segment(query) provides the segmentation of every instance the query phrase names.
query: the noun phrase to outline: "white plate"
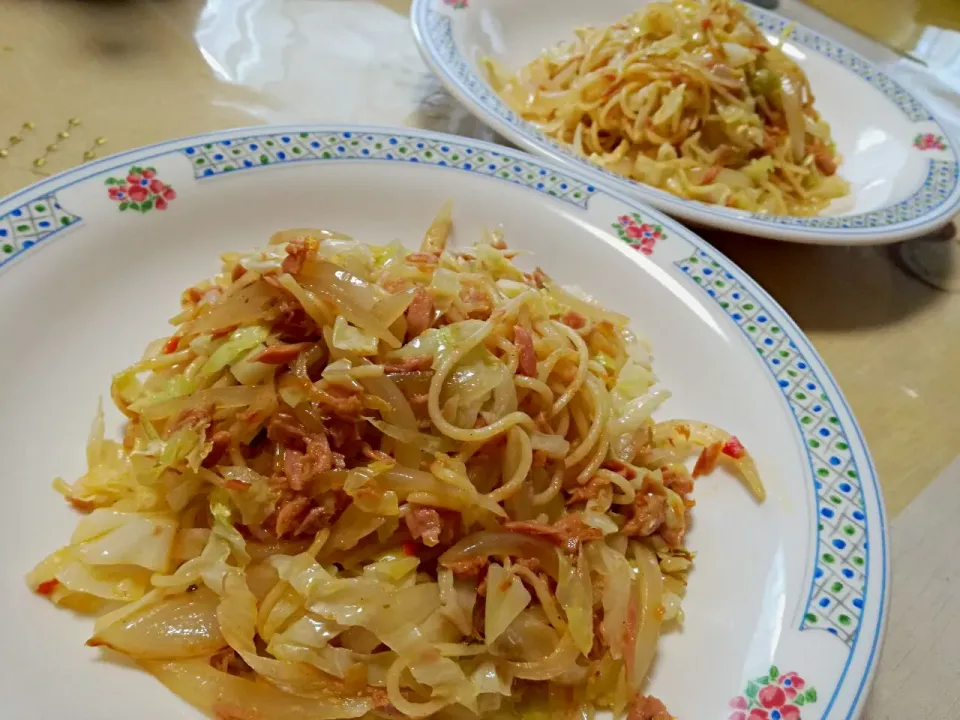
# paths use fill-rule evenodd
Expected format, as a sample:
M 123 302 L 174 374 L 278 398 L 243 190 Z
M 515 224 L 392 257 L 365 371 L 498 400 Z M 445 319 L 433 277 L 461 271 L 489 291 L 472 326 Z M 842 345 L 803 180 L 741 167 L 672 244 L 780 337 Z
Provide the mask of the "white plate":
M 533 259 L 560 281 L 583 287 L 612 309 L 627 313 L 654 343 L 656 371 L 673 394 L 660 416 L 698 418 L 735 431 L 755 455 L 770 498 L 758 506 L 738 482 L 719 475 L 699 481 L 690 544 L 698 553 L 687 600 L 685 630 L 664 638 L 650 688 L 683 720 L 727 719 L 731 699 L 761 692 L 767 702 L 785 698 L 789 688 L 777 680 L 763 692 L 755 681 L 775 666 L 784 680 L 806 680 L 802 718 L 850 718 L 862 707 L 877 658 L 887 601 L 887 546 L 882 503 L 867 449 L 850 409 L 816 351 L 783 310 L 737 267 L 683 226 L 610 187 L 523 154 L 458 138 L 408 130 L 306 126 L 233 130 L 163 143 L 92 162 L 28 188 L 0 202 L 0 338 L 0 455 L 4 460 L 6 521 L 0 525 L 0 638 L 0 703 L 4 717 L 31 720 L 55 718 L 164 720 L 195 715 L 151 678 L 84 647 L 92 621 L 72 616 L 29 592 L 21 578 L 36 562 L 69 538 L 77 518 L 48 486 L 55 475 L 73 479 L 83 469 L 85 437 L 99 397 L 107 395 L 111 373 L 135 361 L 148 341 L 163 334 L 183 289 L 218 270 L 221 251 L 254 247 L 280 227 L 328 226 L 378 244 L 397 239 L 416 245 L 434 213 L 447 198 L 455 199 L 455 243 L 477 239 L 481 227 L 503 223 L 510 246 L 534 251 Z M 147 175 L 147 188 L 130 193 L 127 184 Z M 650 254 L 635 251 L 621 236 L 646 248 Z
M 610 25 L 651 0 L 607 0 L 603 3 L 573 0 L 414 0 L 411 15 L 414 33 L 426 62 L 450 91 L 476 116 L 522 148 L 609 181 L 661 210 L 694 223 L 780 240 L 846 245 L 884 243 L 916 236 L 946 223 L 960 208 L 957 145 L 924 105 L 906 89 L 856 53 L 803 26 L 795 25 L 784 50 L 800 64 L 810 80 L 820 113 L 829 122 L 843 161 L 839 172 L 851 183 L 852 195 L 835 201 L 820 217 L 761 215 L 684 199 L 598 168 L 545 136 L 511 110 L 490 87 L 480 67 L 480 58 L 489 57 L 514 70 L 531 61 L 545 48 L 572 37 L 575 27 Z M 790 22 L 778 15 L 748 5 L 748 13 L 771 38 L 778 38 Z

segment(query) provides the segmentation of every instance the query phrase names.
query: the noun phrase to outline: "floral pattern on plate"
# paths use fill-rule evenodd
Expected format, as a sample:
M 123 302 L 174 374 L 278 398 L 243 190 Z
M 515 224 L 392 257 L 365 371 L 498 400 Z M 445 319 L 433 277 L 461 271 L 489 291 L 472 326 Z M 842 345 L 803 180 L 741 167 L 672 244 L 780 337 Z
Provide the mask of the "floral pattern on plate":
M 166 210 L 170 202 L 176 199 L 177 195 L 174 189 L 157 178 L 155 168 L 147 167 L 132 166 L 128 171 L 126 176 L 122 178 L 109 177 L 105 180 L 105 184 L 108 188 L 108 196 L 119 204 L 119 210 L 124 211 L 128 209 L 143 213 L 153 209 Z
M 623 215 L 617 218 L 617 222 L 612 224 L 620 239 L 645 255 L 652 255 L 656 242 L 665 238 L 662 226 L 645 222 L 640 214 L 634 213 L 630 215 Z
M 743 695 L 738 696 L 730 701 L 731 712 L 728 720 L 802 720 L 801 707 L 817 702 L 817 694 L 814 688 L 807 685 L 804 679 L 794 672 L 780 674 L 777 666 L 771 666 L 768 673 L 748 682 Z
M 921 151 L 932 150 L 944 151 L 948 148 L 943 136 L 932 133 L 922 133 L 916 135 L 913 142 L 913 146 Z

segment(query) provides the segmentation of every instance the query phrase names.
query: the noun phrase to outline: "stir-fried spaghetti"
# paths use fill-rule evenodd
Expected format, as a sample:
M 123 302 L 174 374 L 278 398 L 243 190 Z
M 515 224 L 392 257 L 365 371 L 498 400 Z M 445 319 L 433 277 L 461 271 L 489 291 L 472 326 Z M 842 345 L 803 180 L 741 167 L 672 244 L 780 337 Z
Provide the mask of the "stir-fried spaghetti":
M 764 492 L 750 457 L 735 437 L 696 421 L 653 422 L 651 414 L 669 395 L 655 385 L 648 352 L 626 329 L 627 319 L 555 284 L 544 272 L 521 273 L 498 231 L 462 252 L 447 248 L 451 209 L 443 208 L 417 251 L 360 243 L 338 233 L 310 229 L 278 232 L 266 250 L 224 256 L 223 273 L 184 292 L 174 334 L 150 344 L 143 359 L 114 377 L 110 394 L 128 420 L 122 443 L 105 439 L 102 413 L 95 422 L 87 450 L 88 472 L 73 484 L 54 485 L 83 516 L 69 545 L 47 557 L 28 577 L 29 586 L 59 605 L 99 615 L 89 645 L 109 648 L 135 659 L 177 694 L 220 720 L 324 720 L 371 715 L 450 718 L 631 707 L 636 717 L 668 717 L 659 701 L 639 693 L 663 628 L 682 619 L 679 606 L 691 557 L 683 543 L 694 478 L 725 462 L 761 500 Z M 682 462 L 697 454 L 692 473 Z
M 610 27 L 578 29 L 575 40 L 548 50 L 514 75 L 485 60 L 491 84 L 512 108 L 541 131 L 610 170 L 682 197 L 760 213 L 814 215 L 849 190 L 845 181 L 836 174 L 839 159 L 827 125 L 814 108 L 814 98 L 804 71 L 775 44 L 771 44 L 738 4 L 729 0 L 677 0 L 654 3 Z

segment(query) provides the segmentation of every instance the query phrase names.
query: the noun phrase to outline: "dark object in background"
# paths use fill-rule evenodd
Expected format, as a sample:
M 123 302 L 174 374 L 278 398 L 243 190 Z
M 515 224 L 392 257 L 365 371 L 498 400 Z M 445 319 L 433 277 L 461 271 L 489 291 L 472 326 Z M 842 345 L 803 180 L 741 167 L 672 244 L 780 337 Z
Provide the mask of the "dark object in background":
M 779 0 L 745 0 L 750 4 L 752 4 L 764 9 L 771 10 L 776 10 L 779 5 Z

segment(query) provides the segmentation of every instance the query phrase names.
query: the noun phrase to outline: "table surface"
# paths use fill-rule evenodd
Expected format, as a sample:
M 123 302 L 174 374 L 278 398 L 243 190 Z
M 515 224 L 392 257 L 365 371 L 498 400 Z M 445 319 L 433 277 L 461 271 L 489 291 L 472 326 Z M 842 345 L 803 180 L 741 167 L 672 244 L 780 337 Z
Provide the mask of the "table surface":
M 165 139 L 233 126 L 291 122 L 354 122 L 414 126 L 488 138 L 493 136 L 444 92 L 419 58 L 407 20 L 408 0 L 128 0 L 121 2 L 42 0 L 0 0 L 0 148 L 11 133 L 22 138 L 0 162 L 0 196 L 81 162 L 88 150 L 100 156 Z M 708 232 L 705 236 L 758 280 L 789 312 L 814 343 L 837 378 L 863 428 L 877 465 L 891 519 L 902 513 L 960 452 L 960 375 L 955 366 L 960 349 L 960 294 L 937 291 L 898 266 L 895 248 L 837 248 L 801 246 Z M 860 49 L 864 54 L 928 87 L 960 128 L 960 33 L 960 4 L 955 0 L 810 0 L 883 43 L 887 50 L 794 0 L 783 0 L 780 11 Z M 897 660 L 896 669 L 881 673 L 898 696 L 917 660 Z M 916 559 L 909 555 L 894 559 L 894 575 L 909 571 Z M 955 694 L 935 713 L 917 716 L 953 718 Z M 904 512 L 904 536 L 925 526 Z M 957 482 L 942 491 L 960 498 Z M 903 639 L 904 648 L 917 647 L 912 637 Z M 941 234 L 947 243 L 956 223 Z

